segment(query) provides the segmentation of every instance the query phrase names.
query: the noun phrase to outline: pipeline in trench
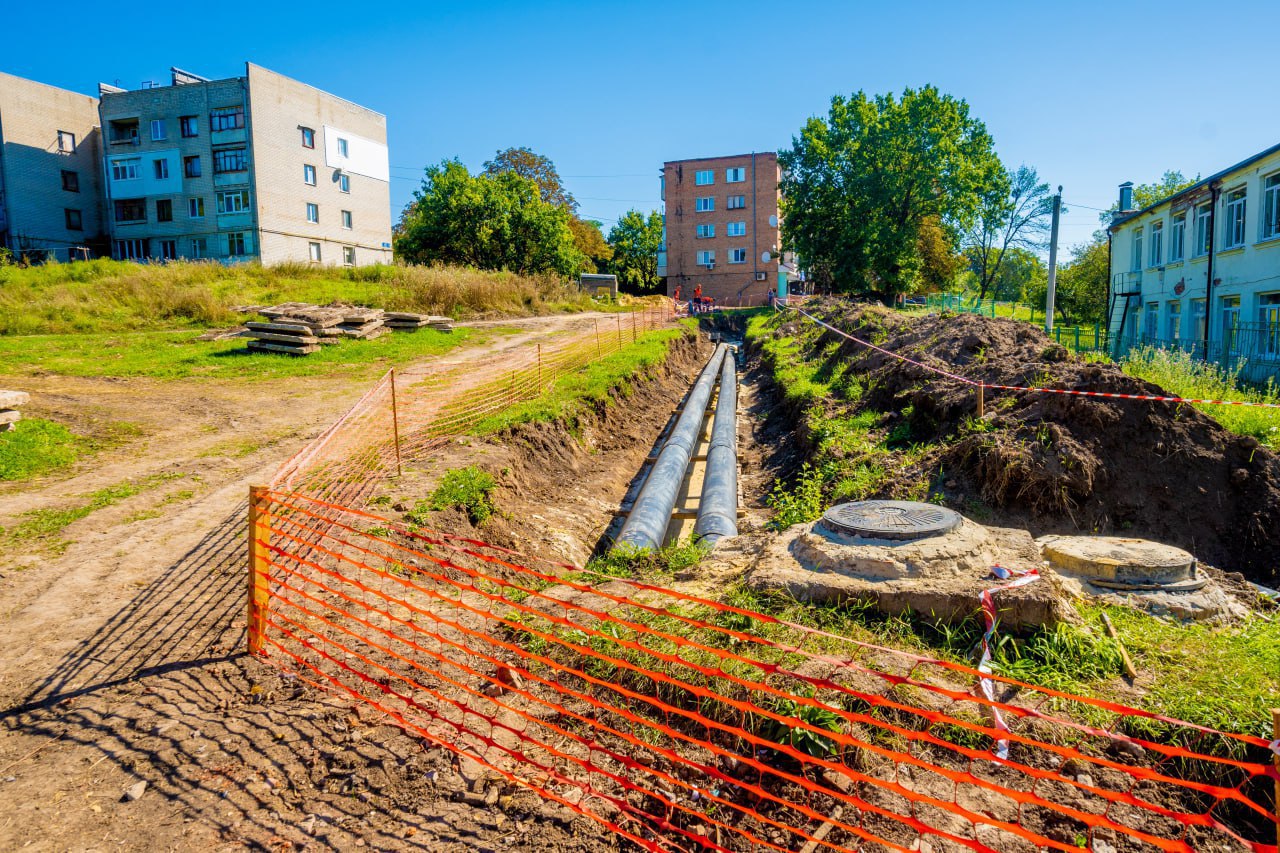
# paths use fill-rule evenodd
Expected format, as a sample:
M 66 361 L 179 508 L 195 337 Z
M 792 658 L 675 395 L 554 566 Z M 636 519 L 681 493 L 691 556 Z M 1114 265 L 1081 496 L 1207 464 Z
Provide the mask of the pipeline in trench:
M 737 467 L 737 348 L 721 342 L 693 384 L 674 423 L 659 444 L 660 448 L 634 502 L 630 507 L 615 543 L 650 551 L 690 534 L 709 543 L 737 534 L 739 502 Z

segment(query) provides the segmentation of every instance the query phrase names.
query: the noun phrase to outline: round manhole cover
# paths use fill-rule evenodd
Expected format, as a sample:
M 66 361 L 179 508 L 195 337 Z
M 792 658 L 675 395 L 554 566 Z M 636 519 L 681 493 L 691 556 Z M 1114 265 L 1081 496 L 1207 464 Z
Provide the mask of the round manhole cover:
M 915 540 L 948 532 L 961 525 L 962 517 L 954 511 L 931 504 L 905 501 L 874 500 L 841 504 L 828 509 L 820 523 L 833 532 L 868 538 L 895 540 Z

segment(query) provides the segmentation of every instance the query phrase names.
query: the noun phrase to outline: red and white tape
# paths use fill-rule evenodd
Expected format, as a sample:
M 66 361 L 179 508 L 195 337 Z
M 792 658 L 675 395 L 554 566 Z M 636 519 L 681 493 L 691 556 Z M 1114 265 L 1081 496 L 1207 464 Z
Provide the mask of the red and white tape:
M 1110 399 L 1116 399 L 1183 404 L 1239 406 L 1280 409 L 1280 403 L 1270 403 L 1251 401 L 1232 401 L 1152 395 L 1129 394 L 1082 390 L 1057 389 L 1034 386 L 1016 386 L 986 383 L 974 380 L 910 358 L 856 337 L 818 318 L 799 308 L 785 305 L 781 306 L 788 308 L 838 335 L 865 347 L 969 386 L 987 389 Z
M 982 652 L 978 667 L 979 672 L 987 674 L 992 673 L 990 643 L 995 633 L 998 620 L 998 616 L 993 597 L 994 593 L 1027 585 L 1039 579 L 1039 572 L 1035 569 L 1024 571 L 1009 569 L 997 565 L 991 567 L 991 572 L 997 579 L 1006 580 L 1013 578 L 1009 583 L 983 590 L 980 594 L 980 600 L 986 627 L 982 640 Z M 996 705 L 992 704 L 990 708 L 994 726 L 997 730 L 1008 733 L 1009 729 Z M 982 676 L 979 680 L 979 686 L 986 699 L 993 703 L 996 701 L 991 680 Z M 1009 743 L 1007 739 L 998 739 L 995 752 L 997 758 L 1005 761 L 1008 757 Z

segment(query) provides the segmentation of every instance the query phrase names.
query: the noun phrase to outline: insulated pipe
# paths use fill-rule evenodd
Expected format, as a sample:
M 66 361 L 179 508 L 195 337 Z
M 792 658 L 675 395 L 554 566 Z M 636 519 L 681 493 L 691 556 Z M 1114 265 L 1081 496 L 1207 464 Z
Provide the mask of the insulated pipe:
M 707 456 L 703 487 L 694 534 L 711 545 L 723 537 L 738 535 L 736 520 L 738 508 L 736 438 L 736 363 L 731 353 L 725 357 L 720 375 L 719 394 Z
M 728 349 L 728 345 L 720 344 L 693 386 L 681 415 L 659 454 L 614 545 L 625 543 L 642 550 L 661 548 L 670 522 L 678 492 L 689 464 L 693 449 L 697 443 L 718 371 Z

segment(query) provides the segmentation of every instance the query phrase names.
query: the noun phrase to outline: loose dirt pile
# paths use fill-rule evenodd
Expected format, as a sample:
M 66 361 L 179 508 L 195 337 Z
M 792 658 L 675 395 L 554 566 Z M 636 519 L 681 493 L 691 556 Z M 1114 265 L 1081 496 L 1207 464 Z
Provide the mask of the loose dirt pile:
M 1252 438 L 1235 435 L 1188 405 L 1100 399 L 1027 392 L 985 391 L 985 419 L 977 419 L 977 390 L 922 367 L 896 359 L 825 332 L 823 344 L 840 343 L 835 357 L 850 359 L 866 391 L 859 405 L 890 414 L 888 424 L 905 424 L 913 441 L 938 443 L 941 449 L 927 456 L 922 474 L 936 478 L 935 490 L 958 509 L 973 512 L 975 499 L 999 511 L 1001 524 L 1023 523 L 1035 533 L 1082 531 L 1144 537 L 1185 548 L 1204 561 L 1267 583 L 1280 578 L 1274 554 L 1280 543 L 1280 458 Z M 1165 389 L 1125 374 L 1117 365 L 1083 362 L 1028 323 L 965 314 L 915 317 L 831 300 L 808 309 L 849 333 L 921 362 L 983 383 L 1165 396 Z M 810 321 L 797 316 L 782 333 L 797 333 Z

